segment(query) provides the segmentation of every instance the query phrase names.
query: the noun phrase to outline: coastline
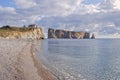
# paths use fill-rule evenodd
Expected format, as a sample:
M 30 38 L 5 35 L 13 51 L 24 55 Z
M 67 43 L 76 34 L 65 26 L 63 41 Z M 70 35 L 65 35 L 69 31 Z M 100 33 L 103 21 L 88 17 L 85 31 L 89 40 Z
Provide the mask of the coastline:
M 26 40 L 12 39 L 0 39 L 1 43 L 0 44 L 0 80 L 56 80 L 55 76 L 50 73 L 49 71 L 44 68 L 40 62 L 36 59 L 33 51 L 34 47 L 33 43 L 35 42 Z
M 34 49 L 34 43 L 33 45 L 34 41 L 31 46 L 31 56 L 33 60 L 34 64 L 35 68 L 36 67 L 38 74 L 39 75 L 44 79 L 42 80 L 57 80 L 57 79 L 54 75 L 44 68 L 40 62 L 39 62 L 35 56 Z

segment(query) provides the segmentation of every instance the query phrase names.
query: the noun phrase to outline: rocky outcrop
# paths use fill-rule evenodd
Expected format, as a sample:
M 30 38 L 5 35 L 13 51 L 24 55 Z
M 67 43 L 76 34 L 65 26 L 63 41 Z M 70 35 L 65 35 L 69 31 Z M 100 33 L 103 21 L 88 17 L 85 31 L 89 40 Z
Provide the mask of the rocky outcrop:
M 92 33 L 91 39 L 95 39 L 95 35 L 93 34 Z
M 19 39 L 44 39 L 44 35 L 42 29 L 43 28 L 31 28 L 30 30 L 22 31 L 15 30 L 17 31 L 13 30 L 15 31 L 10 30 L 12 31 L 6 31 L 5 30 L 4 35 L 0 36 L 1 37 L 6 38 L 10 39 L 8 38 Z
M 48 38 L 60 38 L 73 39 L 89 39 L 90 37 L 90 33 L 86 32 L 79 32 L 69 31 L 61 30 L 57 30 L 50 28 L 48 30 Z
M 23 34 L 19 34 L 21 35 L 17 37 L 19 38 L 23 38 L 34 39 L 44 39 L 44 35 L 42 29 L 43 28 L 36 28 L 32 30 L 31 31 L 25 32 Z

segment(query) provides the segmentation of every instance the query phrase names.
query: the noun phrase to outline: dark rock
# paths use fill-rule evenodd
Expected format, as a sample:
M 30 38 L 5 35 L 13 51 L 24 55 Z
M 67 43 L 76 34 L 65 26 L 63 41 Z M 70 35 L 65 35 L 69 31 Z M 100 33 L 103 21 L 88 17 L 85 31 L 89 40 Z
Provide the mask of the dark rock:
M 95 35 L 93 34 L 92 33 L 91 39 L 95 39 Z

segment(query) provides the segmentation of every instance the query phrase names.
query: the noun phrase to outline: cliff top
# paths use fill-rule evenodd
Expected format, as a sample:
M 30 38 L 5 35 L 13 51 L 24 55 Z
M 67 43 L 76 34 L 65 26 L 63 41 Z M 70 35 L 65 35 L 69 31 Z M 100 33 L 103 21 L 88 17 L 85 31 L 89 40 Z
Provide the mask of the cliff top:
M 90 33 L 91 32 L 83 31 L 73 31 L 61 29 L 58 29 L 48 28 L 48 32 L 50 30 L 60 31 L 71 32 L 80 33 L 84 33 L 82 32 L 86 33 Z
M 6 26 L 2 26 L 4 27 L 0 27 L 0 32 L 7 31 L 18 31 L 22 32 L 29 31 L 33 30 L 33 28 L 27 27 L 18 27 Z
M 42 28 L 38 27 L 24 27 L 26 26 L 22 27 L 21 27 L 7 26 L 9 25 L 1 27 L 0 28 L 0 37 L 7 38 L 33 38 L 37 39 L 35 38 L 39 39 L 44 38 L 43 31 L 42 33 Z

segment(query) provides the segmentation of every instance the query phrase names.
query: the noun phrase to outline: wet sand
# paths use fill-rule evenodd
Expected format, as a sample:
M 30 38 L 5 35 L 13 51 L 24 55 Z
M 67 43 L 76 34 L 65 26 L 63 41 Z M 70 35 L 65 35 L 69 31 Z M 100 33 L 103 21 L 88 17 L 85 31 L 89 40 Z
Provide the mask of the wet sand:
M 33 51 L 34 49 L 34 44 L 36 44 L 32 41 L 22 40 L 4 39 L 0 39 L 0 80 L 56 80 L 56 79 L 49 71 L 45 69 L 35 57 L 34 55 L 35 55 Z

